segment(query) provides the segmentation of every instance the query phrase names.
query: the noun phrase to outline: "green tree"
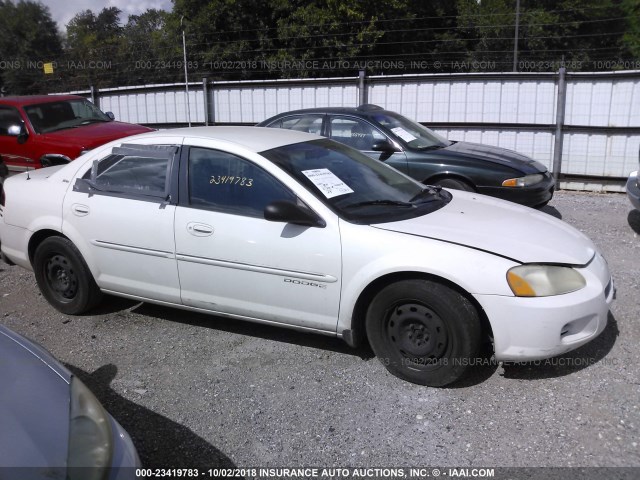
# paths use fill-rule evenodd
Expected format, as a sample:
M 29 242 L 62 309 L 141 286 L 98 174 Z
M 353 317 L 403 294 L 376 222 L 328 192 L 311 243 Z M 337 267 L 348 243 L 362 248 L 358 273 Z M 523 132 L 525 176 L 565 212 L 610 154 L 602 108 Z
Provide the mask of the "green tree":
M 289 1 L 280 0 L 273 3 L 277 26 L 276 49 L 272 49 L 267 59 L 273 61 L 299 60 L 310 61 L 315 60 L 325 72 L 330 74 L 337 69 L 342 62 L 369 55 L 373 51 L 375 44 L 384 34 L 376 25 L 377 16 L 370 11 L 370 3 L 357 0 L 350 1 L 330 0 L 311 2 L 300 0 Z M 318 72 L 288 72 L 284 70 L 285 74 L 301 73 L 305 76 Z M 398 2 L 388 2 L 393 5 Z
M 640 1 L 636 0 L 623 0 L 621 7 L 626 17 L 626 25 L 625 32 L 623 36 L 623 43 L 625 47 L 636 61 L 640 61 Z
M 558 3 L 548 0 L 542 3 L 548 11 L 552 12 L 551 21 L 541 29 L 538 50 L 546 58 L 556 59 L 556 63 L 561 63 L 563 58 L 569 70 L 589 70 L 616 69 L 629 54 L 628 50 L 623 47 L 622 38 L 627 25 L 619 0 L 564 0 Z
M 188 50 L 204 67 L 209 66 L 214 75 L 248 78 L 253 77 L 331 75 L 346 73 L 341 70 L 323 67 L 357 59 L 370 58 L 374 53 L 377 42 L 385 36 L 384 19 L 407 15 L 409 0 L 393 0 L 376 4 L 363 0 L 269 0 L 258 4 L 247 0 L 175 0 L 174 14 L 187 17 Z M 308 70 L 303 67 L 314 61 L 318 62 L 320 70 Z M 347 69 L 350 74 L 354 69 Z
M 0 83 L 7 94 L 25 94 L 42 93 L 45 83 L 45 75 L 43 69 L 43 64 L 58 59 L 62 51 L 61 39 L 55 23 L 52 19 L 48 8 L 37 2 L 20 0 L 17 4 L 9 0 L 5 1 L 0 1 L 0 59 L 4 62 L 3 67 L 0 71 Z
M 629 57 L 629 50 L 623 45 L 623 37 L 629 21 L 633 22 L 630 15 L 625 19 L 626 13 L 618 0 L 521 0 L 518 43 L 519 70 L 530 71 L 556 71 L 563 61 L 570 70 L 596 70 L 608 64 L 614 65 Z M 511 70 L 515 28 L 515 0 L 458 0 L 459 17 L 458 21 L 461 35 L 466 40 L 469 60 L 490 60 L 500 66 L 499 70 Z M 637 0 L 624 0 L 630 5 L 637 4 Z
M 183 71 L 182 66 L 183 58 L 181 34 L 179 30 L 179 22 L 174 15 L 165 11 L 154 9 L 150 9 L 139 15 L 132 15 L 124 27 L 122 34 L 120 58 L 122 63 L 118 67 L 129 72 L 127 83 L 145 83 L 172 82 L 183 80 Z
M 395 9 L 379 12 L 376 24 L 382 34 L 373 51 L 373 57 L 382 60 L 386 59 L 402 61 L 403 69 L 395 73 L 426 72 L 438 72 L 448 67 L 452 62 L 464 59 L 466 55 L 466 44 L 457 31 L 457 19 L 458 11 L 456 3 L 448 0 L 432 0 L 428 2 L 417 2 L 409 0 L 397 3 Z M 383 73 L 394 73 L 385 69 Z
M 122 12 L 116 7 L 106 7 L 96 15 L 96 14 L 90 10 L 82 11 L 75 15 L 67 25 L 67 47 L 79 50 L 83 49 L 92 54 L 100 52 L 106 44 L 113 44 L 115 39 L 119 37 L 123 29 L 120 25 L 120 16 Z
M 67 69 L 63 72 L 65 82 L 68 88 L 86 88 L 92 85 L 97 87 L 119 85 L 126 76 L 127 70 L 117 68 L 121 65 L 120 50 L 123 28 L 120 24 L 121 11 L 115 7 L 109 7 L 96 14 L 90 10 L 83 11 L 75 15 L 67 25 L 67 34 L 64 59 L 62 63 Z
M 251 77 L 252 66 L 245 62 L 254 60 L 258 54 L 271 48 L 272 25 L 274 20 L 271 1 L 255 2 L 248 0 L 175 0 L 173 13 L 178 21 L 183 20 L 183 26 L 179 27 L 181 32 L 184 27 L 186 33 L 189 61 L 197 62 L 200 70 L 225 77 L 230 76 L 245 78 Z
M 202 66 L 231 65 L 226 69 L 209 69 L 222 78 L 263 78 L 267 77 L 353 75 L 360 65 L 366 65 L 370 73 L 408 73 L 412 71 L 508 71 L 512 70 L 516 16 L 516 0 L 393 0 L 385 2 L 372 2 L 361 0 L 268 0 L 257 5 L 246 0 L 175 0 L 175 16 L 187 18 L 188 51 Z M 640 2 L 635 0 L 520 0 L 518 47 L 519 71 L 556 71 L 563 61 L 570 70 L 610 69 L 606 65 L 625 65 L 624 60 L 638 58 L 640 47 Z M 321 66 L 328 64 L 338 68 L 317 71 L 303 69 L 311 61 L 319 61 Z M 260 69 L 260 65 L 275 66 L 273 70 Z M 253 65 L 254 69 L 236 69 L 243 65 Z M 463 70 L 455 68 L 456 64 L 466 65 Z M 305 62 L 300 70 L 296 60 Z

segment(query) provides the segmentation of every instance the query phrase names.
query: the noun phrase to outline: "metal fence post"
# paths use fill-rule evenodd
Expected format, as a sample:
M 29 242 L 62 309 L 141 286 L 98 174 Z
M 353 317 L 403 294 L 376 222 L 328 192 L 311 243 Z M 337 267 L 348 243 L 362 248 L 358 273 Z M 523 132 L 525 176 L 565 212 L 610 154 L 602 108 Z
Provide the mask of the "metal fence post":
M 363 105 L 367 103 L 368 99 L 367 91 L 366 87 L 365 78 L 366 73 L 364 69 L 359 71 L 358 81 L 359 101 L 359 105 Z
M 559 188 L 559 178 L 562 167 L 563 134 L 563 129 L 565 118 L 566 94 L 566 77 L 565 79 L 566 70 L 564 66 L 559 69 L 556 121 L 555 139 L 553 161 L 553 175 L 556 182 L 556 188 Z
M 210 81 L 207 85 L 207 92 L 208 100 L 207 98 L 208 110 L 207 117 L 210 125 L 216 125 L 216 121 L 215 98 L 215 81 Z
M 208 86 L 208 80 L 205 76 L 202 80 L 203 101 L 204 105 L 204 122 L 205 126 L 209 126 L 209 109 Z
M 91 84 L 90 89 L 90 99 L 93 104 L 97 107 L 100 108 L 99 101 L 99 97 L 97 88 Z

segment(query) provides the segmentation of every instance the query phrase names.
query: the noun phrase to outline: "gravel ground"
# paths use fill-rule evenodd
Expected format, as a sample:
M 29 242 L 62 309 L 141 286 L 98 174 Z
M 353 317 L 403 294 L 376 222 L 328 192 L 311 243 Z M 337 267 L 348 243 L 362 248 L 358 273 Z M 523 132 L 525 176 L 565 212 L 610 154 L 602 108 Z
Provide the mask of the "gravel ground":
M 452 467 L 523 466 L 640 466 L 640 348 L 640 303 L 637 268 L 640 253 L 640 212 L 634 211 L 623 194 L 595 194 L 561 191 L 544 210 L 585 232 L 604 250 L 617 284 L 618 294 L 609 317 L 609 326 L 598 339 L 548 365 L 478 366 L 464 382 L 446 390 L 415 386 L 391 376 L 366 347 L 355 351 L 335 339 L 159 307 L 109 297 L 92 316 L 71 317 L 58 313 L 42 299 L 32 273 L 13 266 L 0 265 L 0 322 L 41 343 L 85 381 L 133 438 L 145 467 L 212 468 L 218 466 L 448 466 Z

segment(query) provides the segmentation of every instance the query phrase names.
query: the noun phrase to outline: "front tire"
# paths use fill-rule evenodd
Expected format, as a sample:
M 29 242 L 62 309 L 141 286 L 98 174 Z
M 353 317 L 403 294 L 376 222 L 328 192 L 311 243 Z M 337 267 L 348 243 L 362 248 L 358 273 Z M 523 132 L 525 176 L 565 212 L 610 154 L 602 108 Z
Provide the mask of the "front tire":
M 477 310 L 463 295 L 442 284 L 426 280 L 405 280 L 388 285 L 379 292 L 369 306 L 366 317 L 367 336 L 374 353 L 393 375 L 413 383 L 435 387 L 445 386 L 461 378 L 479 352 L 481 333 L 480 321 Z
M 63 237 L 48 237 L 37 247 L 34 257 L 34 271 L 38 285 L 44 297 L 55 308 L 62 313 L 73 315 L 84 313 L 99 303 L 101 299 L 101 293 L 89 269 L 77 248 L 71 241 Z

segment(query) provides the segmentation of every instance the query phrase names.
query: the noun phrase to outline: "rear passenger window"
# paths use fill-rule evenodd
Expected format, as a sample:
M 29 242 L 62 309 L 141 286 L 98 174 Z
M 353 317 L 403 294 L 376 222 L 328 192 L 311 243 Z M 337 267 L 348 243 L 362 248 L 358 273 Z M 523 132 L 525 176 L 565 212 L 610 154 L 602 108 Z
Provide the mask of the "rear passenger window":
M 321 135 L 322 127 L 323 115 L 312 114 L 314 115 L 297 115 L 283 118 L 269 125 L 272 128 L 280 128 Z
M 178 148 L 173 146 L 143 146 L 130 145 L 114 148 L 111 154 L 93 165 L 83 178 L 92 182 L 92 187 L 101 192 L 118 193 L 132 195 L 140 195 L 165 199 L 169 193 L 170 166 Z

